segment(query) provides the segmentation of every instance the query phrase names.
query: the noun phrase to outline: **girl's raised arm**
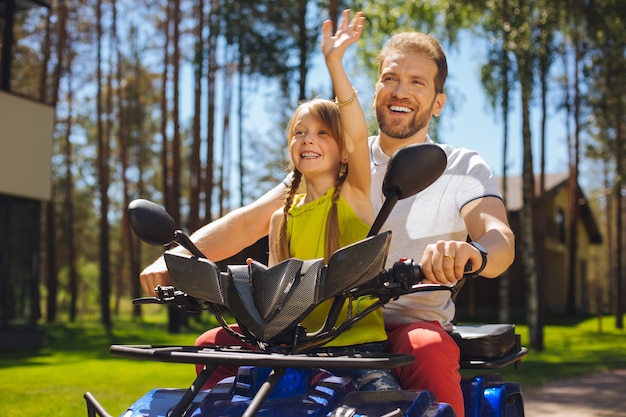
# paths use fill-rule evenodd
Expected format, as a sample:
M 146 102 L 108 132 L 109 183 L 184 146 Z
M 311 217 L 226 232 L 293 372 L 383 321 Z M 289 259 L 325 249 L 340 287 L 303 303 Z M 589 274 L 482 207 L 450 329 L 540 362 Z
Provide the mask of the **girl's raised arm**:
M 356 42 L 362 34 L 365 21 L 364 12 L 357 12 L 350 21 L 350 10 L 344 10 L 342 20 L 335 34 L 331 35 L 332 27 L 332 22 L 328 20 L 323 23 L 322 30 L 322 51 L 332 80 L 337 102 L 340 108 L 346 146 L 349 168 L 347 182 L 353 189 L 369 199 L 370 187 L 371 180 L 369 155 L 367 143 L 368 132 L 365 116 L 358 98 L 358 94 L 347 76 L 342 60 L 348 46 Z

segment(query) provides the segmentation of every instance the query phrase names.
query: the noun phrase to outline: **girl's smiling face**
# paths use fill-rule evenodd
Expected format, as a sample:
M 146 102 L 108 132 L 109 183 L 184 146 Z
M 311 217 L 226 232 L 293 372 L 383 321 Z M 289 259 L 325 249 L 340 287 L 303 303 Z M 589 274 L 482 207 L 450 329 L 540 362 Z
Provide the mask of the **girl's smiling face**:
M 337 140 L 334 136 L 329 126 L 310 112 L 308 108 L 302 108 L 296 118 L 291 130 L 290 151 L 290 155 L 295 168 L 299 170 L 305 177 L 318 176 L 328 176 L 334 181 L 339 171 L 342 158 L 340 148 Z

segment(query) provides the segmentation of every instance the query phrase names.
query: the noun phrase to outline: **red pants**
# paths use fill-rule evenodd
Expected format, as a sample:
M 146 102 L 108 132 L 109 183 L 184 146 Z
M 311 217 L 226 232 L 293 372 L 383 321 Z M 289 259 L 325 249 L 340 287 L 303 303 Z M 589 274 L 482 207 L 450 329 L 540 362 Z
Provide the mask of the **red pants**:
M 237 338 L 232 336 L 222 328 L 219 327 L 208 330 L 198 337 L 195 342 L 195 346 L 240 346 L 242 345 L 249 349 L 255 349 L 250 345 L 245 345 Z M 218 365 L 203 386 L 203 389 L 208 389 L 213 387 L 220 381 L 225 378 L 237 375 L 237 367 Z M 237 332 L 241 332 L 238 325 L 231 325 L 231 328 Z M 204 367 L 204 365 L 196 365 L 196 372 L 199 373 Z
M 397 353 L 412 354 L 415 358 L 415 363 L 399 368 L 393 369 L 392 372 L 404 389 L 429 389 L 439 401 L 450 404 L 458 417 L 464 417 L 464 402 L 460 384 L 461 378 L 459 371 L 460 352 L 457 344 L 438 322 L 416 322 L 405 325 L 395 325 L 387 324 L 386 329 L 388 337 L 388 348 L 390 352 Z
M 458 417 L 464 417 L 464 405 L 460 382 L 459 365 L 460 355 L 458 346 L 438 322 L 417 322 L 405 325 L 386 325 L 389 351 L 395 353 L 412 354 L 416 359 L 413 364 L 392 370 L 393 375 L 398 379 L 404 389 L 426 389 L 431 390 L 439 401 L 450 404 Z M 221 328 L 214 328 L 200 335 L 195 342 L 195 346 L 228 346 L 241 345 L 240 341 L 230 335 Z M 237 367 L 218 366 L 211 375 L 203 388 L 211 388 L 224 378 L 236 375 Z M 203 365 L 195 365 L 198 372 L 203 369 Z M 238 326 L 234 325 L 233 328 L 238 331 Z

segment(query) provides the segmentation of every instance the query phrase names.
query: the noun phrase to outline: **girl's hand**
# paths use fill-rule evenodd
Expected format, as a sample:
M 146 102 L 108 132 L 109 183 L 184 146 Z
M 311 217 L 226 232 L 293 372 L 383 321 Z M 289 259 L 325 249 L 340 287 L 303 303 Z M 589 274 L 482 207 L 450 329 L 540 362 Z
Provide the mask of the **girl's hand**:
M 331 34 L 332 28 L 332 23 L 329 19 L 323 22 L 322 31 L 322 37 L 321 48 L 327 62 L 334 60 L 341 60 L 348 46 L 356 42 L 360 37 L 363 31 L 363 27 L 365 22 L 365 17 L 363 12 L 357 12 L 350 22 L 350 9 L 345 9 L 342 14 L 342 21 L 334 35 Z

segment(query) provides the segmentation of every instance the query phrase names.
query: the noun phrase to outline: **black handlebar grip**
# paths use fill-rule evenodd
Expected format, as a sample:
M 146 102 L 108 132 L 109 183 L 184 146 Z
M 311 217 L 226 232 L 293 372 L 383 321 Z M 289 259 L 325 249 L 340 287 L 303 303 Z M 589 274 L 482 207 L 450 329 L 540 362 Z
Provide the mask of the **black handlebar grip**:
M 420 266 L 411 259 L 402 259 L 394 263 L 391 273 L 393 280 L 400 285 L 402 289 L 407 290 L 411 287 L 421 282 L 423 278 Z

